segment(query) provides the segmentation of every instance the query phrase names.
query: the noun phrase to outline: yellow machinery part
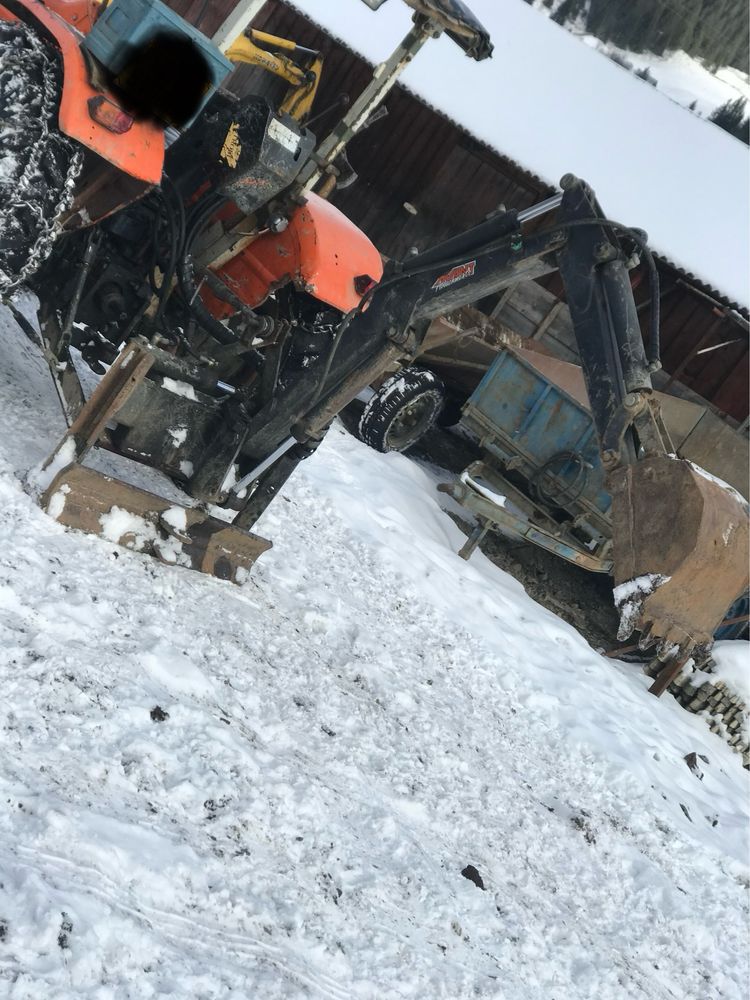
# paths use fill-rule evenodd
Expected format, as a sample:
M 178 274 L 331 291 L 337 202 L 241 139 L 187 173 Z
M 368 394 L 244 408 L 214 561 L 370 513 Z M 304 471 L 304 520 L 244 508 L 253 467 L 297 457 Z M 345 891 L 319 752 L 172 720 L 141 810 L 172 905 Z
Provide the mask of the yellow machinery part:
M 225 54 L 232 62 L 254 66 L 263 69 L 288 82 L 290 86 L 278 110 L 302 121 L 308 116 L 316 96 L 322 73 L 323 59 L 319 53 L 300 48 L 292 41 L 252 29 L 247 35 L 241 35 L 234 41 Z M 304 55 L 306 65 L 300 66 L 285 52 Z

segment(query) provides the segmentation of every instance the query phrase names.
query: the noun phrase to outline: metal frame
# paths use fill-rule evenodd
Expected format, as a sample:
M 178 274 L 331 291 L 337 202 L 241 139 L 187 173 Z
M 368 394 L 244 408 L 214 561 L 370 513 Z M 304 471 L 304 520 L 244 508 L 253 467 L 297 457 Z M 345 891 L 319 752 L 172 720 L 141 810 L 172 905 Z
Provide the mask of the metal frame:
M 28 484 L 41 491 L 40 505 L 61 524 L 96 534 L 102 534 L 124 547 L 148 553 L 167 563 L 191 568 L 236 583 L 241 583 L 259 555 L 271 548 L 271 542 L 212 516 L 197 507 L 185 507 L 83 466 L 82 461 L 95 446 L 107 444 L 107 427 L 143 383 L 156 360 L 154 351 L 145 343 L 131 340 L 123 349 L 58 444 Z M 121 512 L 128 515 L 118 527 Z
M 458 554 L 467 560 L 479 544 L 490 526 L 523 541 L 527 541 L 571 563 L 589 571 L 600 573 L 610 573 L 612 569 L 612 558 L 596 556 L 576 542 L 561 525 L 558 531 L 547 529 L 532 519 L 534 515 L 530 504 L 525 505 L 525 510 L 517 506 L 518 494 L 513 501 L 508 497 L 503 505 L 480 493 L 472 481 L 473 476 L 482 474 L 482 463 L 476 463 L 468 468 L 460 481 L 449 484 L 440 484 L 439 490 L 446 493 L 477 516 L 480 521 L 480 530 L 474 531 Z M 517 493 L 508 482 L 508 493 Z

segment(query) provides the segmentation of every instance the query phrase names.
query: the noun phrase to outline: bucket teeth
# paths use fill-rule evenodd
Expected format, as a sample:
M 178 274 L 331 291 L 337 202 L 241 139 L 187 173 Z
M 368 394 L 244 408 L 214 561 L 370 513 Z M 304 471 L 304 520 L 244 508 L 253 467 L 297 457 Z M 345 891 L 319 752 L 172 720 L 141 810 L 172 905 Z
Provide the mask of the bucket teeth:
M 640 636 L 638 640 L 638 646 L 641 651 L 648 649 L 655 641 L 653 634 L 654 622 L 646 622 L 641 630 Z
M 668 630 L 659 642 L 657 650 L 657 656 L 662 662 L 675 661 L 679 659 L 685 660 L 687 659 L 694 644 L 690 637 L 679 627 L 674 626 Z
M 623 617 L 619 626 L 617 634 L 617 639 L 623 642 L 629 640 L 635 629 L 635 625 L 628 617 Z
M 700 644 L 693 647 L 691 651 L 691 655 L 697 668 L 703 667 L 711 657 L 711 645 L 707 644 Z

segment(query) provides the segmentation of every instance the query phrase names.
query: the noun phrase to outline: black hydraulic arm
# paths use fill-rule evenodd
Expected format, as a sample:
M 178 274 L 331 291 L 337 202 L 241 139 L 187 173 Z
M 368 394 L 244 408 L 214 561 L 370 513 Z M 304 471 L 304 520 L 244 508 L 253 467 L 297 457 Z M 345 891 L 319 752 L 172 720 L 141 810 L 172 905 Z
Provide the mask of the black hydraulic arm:
M 625 435 L 639 400 L 652 391 L 650 373 L 654 367 L 647 359 L 620 234 L 604 221 L 593 193 L 582 181 L 566 177 L 561 209 L 567 233 L 566 243 L 557 256 L 587 388 L 592 413 L 605 463 L 611 464 L 605 453 L 617 452 L 617 458 L 627 462 L 635 461 L 637 445 L 631 434 Z M 655 296 L 658 301 L 658 289 L 653 289 Z

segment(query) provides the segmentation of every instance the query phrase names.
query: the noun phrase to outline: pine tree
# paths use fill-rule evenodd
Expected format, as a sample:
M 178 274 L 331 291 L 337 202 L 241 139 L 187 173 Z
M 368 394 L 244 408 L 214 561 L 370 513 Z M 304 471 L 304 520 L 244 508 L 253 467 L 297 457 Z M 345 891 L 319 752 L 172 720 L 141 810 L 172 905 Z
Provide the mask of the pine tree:
M 563 1 L 552 16 L 552 20 L 558 24 L 563 25 L 576 19 L 576 18 L 583 8 L 585 0 L 563 0 Z
M 750 120 L 746 115 L 746 102 L 741 96 L 734 101 L 730 100 L 718 108 L 709 116 L 709 120 L 713 122 L 737 138 L 750 145 Z
M 586 20 L 586 29 L 599 38 L 634 52 L 650 51 L 658 55 L 679 50 L 702 59 L 711 67 L 733 66 L 745 72 L 750 71 L 750 11 L 746 0 L 635 0 L 590 0 L 587 13 L 583 0 L 563 0 L 553 18 L 559 23 L 566 23 L 584 13 Z

